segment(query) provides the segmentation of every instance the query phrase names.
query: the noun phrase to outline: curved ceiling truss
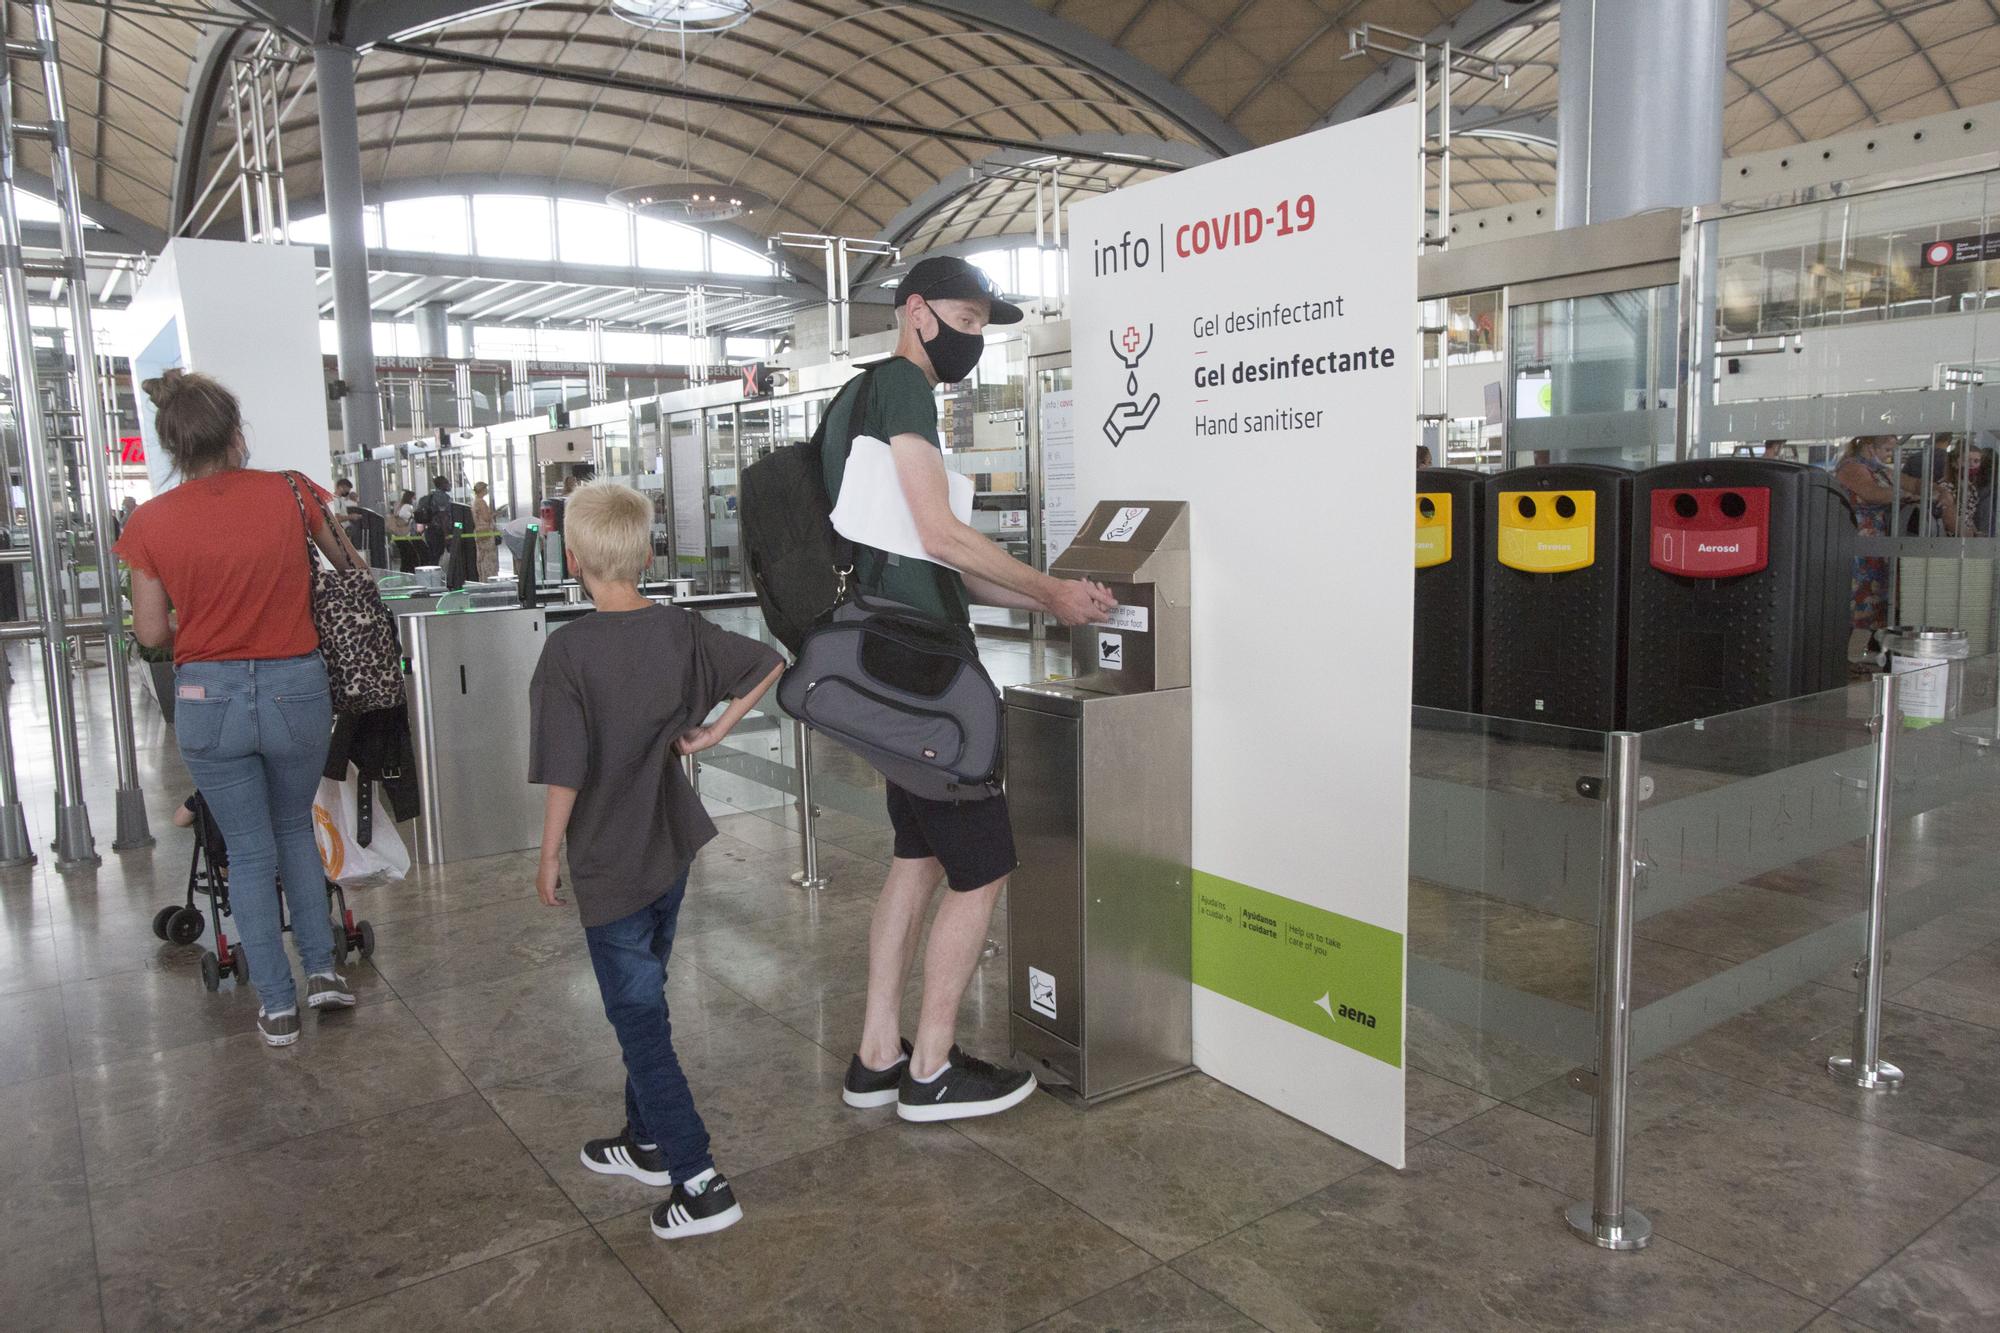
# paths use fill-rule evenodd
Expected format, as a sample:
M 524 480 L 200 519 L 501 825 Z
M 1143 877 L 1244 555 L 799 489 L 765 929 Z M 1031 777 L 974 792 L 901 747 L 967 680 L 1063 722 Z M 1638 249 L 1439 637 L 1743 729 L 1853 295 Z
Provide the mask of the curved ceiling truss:
M 1375 56 L 1347 60 L 1349 28 L 1369 22 L 1452 40 L 1515 65 L 1512 87 L 1462 86 L 1454 102 L 1469 133 L 1454 165 L 1454 205 L 1467 209 L 1521 201 L 1550 189 L 1558 39 L 1554 0 L 886 0 L 763 0 L 741 28 L 690 39 L 685 86 L 709 96 L 758 99 L 779 109 L 690 104 L 678 97 L 493 70 L 469 70 L 378 48 L 359 67 L 366 186 L 377 193 L 455 177 L 537 179 L 586 196 L 676 173 L 688 157 L 700 178 L 741 183 L 784 203 L 761 227 L 900 237 L 917 246 L 1034 231 L 1032 186 L 992 177 L 993 144 L 943 142 L 925 131 L 952 127 L 1007 143 L 1164 143 L 1199 157 L 1265 143 L 1408 98 L 1409 69 Z M 679 47 L 608 16 L 604 0 L 218 0 L 204 9 L 193 0 L 57 0 L 55 6 L 82 191 L 97 214 L 128 219 L 130 233 L 171 231 L 232 142 L 223 121 L 228 51 L 252 24 L 364 46 L 404 35 L 452 52 L 629 77 L 649 86 L 683 81 Z M 1731 0 L 1726 151 L 1747 153 L 2000 98 L 2000 0 Z M 315 99 L 307 94 L 284 124 L 290 193 L 306 207 L 317 193 Z M 1084 173 L 1106 182 L 1146 172 L 1098 161 Z M 856 120 L 845 125 L 783 112 L 786 106 Z M 24 7 L 10 6 L 11 37 L 26 37 Z M 31 141 L 23 165 L 43 169 L 47 154 Z M 35 116 L 38 98 L 26 87 L 20 114 Z

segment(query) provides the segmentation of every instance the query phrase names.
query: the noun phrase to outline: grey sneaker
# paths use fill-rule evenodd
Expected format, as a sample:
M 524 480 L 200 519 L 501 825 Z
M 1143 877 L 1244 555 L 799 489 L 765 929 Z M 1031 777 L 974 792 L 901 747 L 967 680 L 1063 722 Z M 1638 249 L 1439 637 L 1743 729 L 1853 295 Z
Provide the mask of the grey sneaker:
M 269 1047 L 285 1047 L 298 1041 L 301 1025 L 298 1010 L 294 1007 L 278 1014 L 270 1014 L 259 1008 L 258 1027 Z
M 357 999 L 342 976 L 330 974 L 312 974 L 308 979 L 308 1006 L 316 1010 L 329 1007 L 352 1007 Z

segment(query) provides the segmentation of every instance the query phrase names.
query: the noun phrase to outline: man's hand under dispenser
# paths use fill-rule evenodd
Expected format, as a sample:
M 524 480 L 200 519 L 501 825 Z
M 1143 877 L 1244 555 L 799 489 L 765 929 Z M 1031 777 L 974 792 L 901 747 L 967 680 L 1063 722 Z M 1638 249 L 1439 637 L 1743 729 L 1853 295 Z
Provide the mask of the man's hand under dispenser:
M 1119 604 L 1107 587 L 1089 580 L 1053 579 L 1054 589 L 1050 598 L 1042 604 L 1042 608 L 1066 626 L 1079 626 L 1104 621 Z
M 979 604 L 1045 612 L 1070 627 L 1103 621 L 1119 605 L 1109 590 L 1100 584 L 1086 580 L 1055 579 L 1013 558 L 991 540 L 957 518 L 950 508 L 948 480 L 940 451 L 923 436 L 899 433 L 890 442 L 901 486 L 925 550 L 932 560 L 960 571 L 971 599 Z

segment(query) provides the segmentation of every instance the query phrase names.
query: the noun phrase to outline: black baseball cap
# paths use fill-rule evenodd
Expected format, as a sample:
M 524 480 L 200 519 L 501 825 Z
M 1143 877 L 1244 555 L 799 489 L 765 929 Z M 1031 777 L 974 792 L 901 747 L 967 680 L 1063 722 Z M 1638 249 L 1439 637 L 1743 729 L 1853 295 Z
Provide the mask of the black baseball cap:
M 981 270 L 958 256 L 941 255 L 923 258 L 910 268 L 897 287 L 895 299 L 899 309 L 913 294 L 928 299 L 986 299 L 991 305 L 990 325 L 1018 324 L 1025 316 L 1021 308 L 1005 300 L 996 284 Z

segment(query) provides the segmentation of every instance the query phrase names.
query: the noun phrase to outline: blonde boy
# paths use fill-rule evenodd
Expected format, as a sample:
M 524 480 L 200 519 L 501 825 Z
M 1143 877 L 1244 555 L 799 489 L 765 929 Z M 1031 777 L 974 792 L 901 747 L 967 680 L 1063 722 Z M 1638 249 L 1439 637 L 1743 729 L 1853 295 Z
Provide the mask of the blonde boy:
M 653 505 L 638 492 L 615 482 L 592 482 L 569 497 L 564 520 L 565 558 L 596 609 L 550 634 L 531 684 L 531 781 L 548 785 L 537 892 L 546 906 L 561 906 L 560 853 L 566 837 L 571 880 L 606 1014 L 618 1036 L 627 1072 L 624 1130 L 584 1144 L 584 1167 L 672 1189 L 651 1217 L 655 1235 L 669 1239 L 720 1231 L 741 1219 L 741 1208 L 710 1154 L 709 1139 L 673 1050 L 664 988 L 678 914 L 694 855 L 716 832 L 677 759 L 717 745 L 778 678 L 783 660 L 767 645 L 717 628 L 685 610 L 652 603 L 636 587 L 652 558 Z M 725 698 L 732 702 L 714 722 L 703 720 Z

